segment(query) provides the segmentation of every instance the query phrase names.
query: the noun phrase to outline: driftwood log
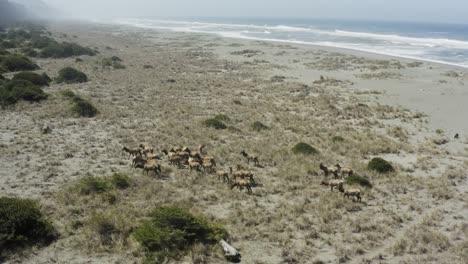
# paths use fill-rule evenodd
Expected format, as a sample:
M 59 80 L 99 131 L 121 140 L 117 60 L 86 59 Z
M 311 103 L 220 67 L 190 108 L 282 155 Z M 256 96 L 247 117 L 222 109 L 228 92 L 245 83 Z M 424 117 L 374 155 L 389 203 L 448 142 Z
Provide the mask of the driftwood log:
M 240 262 L 241 256 L 240 252 L 235 249 L 235 248 L 228 244 L 225 240 L 221 240 L 220 242 L 222 246 L 225 253 L 225 257 L 230 261 L 235 262 Z

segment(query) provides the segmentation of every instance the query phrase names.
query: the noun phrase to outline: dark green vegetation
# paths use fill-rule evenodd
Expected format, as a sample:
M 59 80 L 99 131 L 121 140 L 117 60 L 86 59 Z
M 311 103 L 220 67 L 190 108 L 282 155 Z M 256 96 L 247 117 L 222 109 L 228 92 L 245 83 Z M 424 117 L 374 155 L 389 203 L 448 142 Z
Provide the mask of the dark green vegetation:
M 0 67 L 9 72 L 24 71 L 28 71 L 35 70 L 39 69 L 39 66 L 34 63 L 29 59 L 25 57 L 18 55 L 10 55 L 6 56 L 0 57 Z
M 223 122 L 215 118 L 211 118 L 209 119 L 208 119 L 203 122 L 206 127 L 209 127 L 217 129 L 217 130 L 226 129 L 227 127 Z
M 89 176 L 81 179 L 78 184 L 77 188 L 80 194 L 84 195 L 88 195 L 101 194 L 107 192 L 113 188 L 118 189 L 126 189 L 131 186 L 131 181 L 130 177 L 124 174 L 117 173 L 109 177 L 97 177 Z
M 72 83 L 80 83 L 87 82 L 88 80 L 87 75 L 82 72 L 75 69 L 71 67 L 68 67 L 64 68 L 59 71 L 59 75 L 56 80 L 59 83 L 65 83 L 69 84 Z
M 296 144 L 292 149 L 292 151 L 294 154 L 313 155 L 318 154 L 319 152 L 317 149 L 306 143 L 301 142 L 301 143 Z
M 335 143 L 340 142 L 344 142 L 345 140 L 343 137 L 339 136 L 334 136 L 332 139 L 333 142 Z
M 17 25 L 14 25 L 15 29 L 10 29 L 4 33 L 0 33 L 0 48 L 1 50 L 0 55 L 5 55 L 7 49 L 19 48 L 22 54 L 29 57 L 56 58 L 65 58 L 84 55 L 94 56 L 97 52 L 89 48 L 87 48 L 75 43 L 64 42 L 60 43 L 53 38 L 49 36 L 44 27 L 30 24 L 18 25 L 22 29 L 16 29 Z M 18 69 L 21 70 L 34 70 L 32 69 Z
M 92 50 L 93 49 L 83 47 L 75 43 L 69 43 L 67 42 L 59 43 L 55 41 L 51 41 L 47 46 L 43 48 L 39 55 L 43 58 L 66 58 L 76 56 L 87 55 L 92 56 L 96 55 L 96 51 Z
M 69 90 L 66 90 L 62 92 L 62 94 L 73 102 L 73 105 L 71 109 L 72 112 L 81 117 L 88 117 L 88 118 L 96 116 L 99 112 L 96 107 L 94 107 L 91 103 L 80 96 L 76 94 Z
M 79 183 L 78 185 L 79 193 L 83 195 L 90 195 L 103 193 L 110 189 L 110 187 L 111 187 L 109 183 L 106 179 L 98 177 L 88 176 L 89 177 L 82 178 Z
M 207 244 L 213 244 L 217 242 L 221 239 L 226 238 L 227 232 L 221 225 L 208 222 L 204 217 L 194 215 L 185 209 L 174 207 L 158 207 L 149 214 L 149 220 L 144 221 L 141 226 L 136 229 L 133 234 L 135 238 L 147 251 L 147 263 L 162 263 L 166 257 L 172 258 L 176 259 L 183 255 L 184 251 L 197 242 L 201 242 Z
M 22 248 L 34 245 L 43 245 L 51 242 L 57 237 L 57 233 L 51 224 L 41 213 L 38 205 L 35 201 L 23 199 L 1 197 L 0 200 L 0 262 L 4 256 L 5 258 L 6 251 L 18 248 Z
M 260 131 L 269 129 L 270 128 L 259 121 L 257 121 L 252 124 L 252 129 L 255 131 L 260 132 Z
M 21 53 L 25 56 L 30 57 L 38 57 L 38 55 L 39 55 L 37 51 L 29 47 L 26 47 L 21 49 Z
M 4 81 L 2 85 L 0 82 L 0 105 L 3 107 L 10 105 L 16 104 L 19 100 L 32 101 L 39 101 L 47 99 L 48 95 L 39 87 L 29 81 L 25 80 L 17 79 L 18 80 Z
M 102 59 L 101 64 L 103 68 L 110 67 L 114 68 L 115 69 L 123 69 L 127 68 L 121 63 L 122 61 L 119 57 L 115 56 L 111 56 L 113 57 L 107 58 Z
M 15 74 L 12 80 L 23 80 L 28 81 L 35 85 L 40 86 L 49 86 L 49 80 L 45 79 L 49 76 L 45 75 L 40 75 L 36 73 L 32 72 L 21 72 L 16 74 Z
M 90 118 L 95 116 L 98 114 L 98 110 L 89 102 L 83 99 L 75 101 L 75 105 L 72 107 L 72 111 L 81 117 L 86 117 Z
M 383 173 L 394 172 L 394 169 L 392 165 L 387 161 L 381 158 L 377 157 L 375 158 L 373 158 L 368 164 L 368 168 L 371 170 L 376 171 L 380 173 Z
M 364 187 L 372 188 L 372 184 L 370 182 L 368 178 L 354 174 L 346 178 L 346 183 L 349 184 L 356 184 L 360 185 Z

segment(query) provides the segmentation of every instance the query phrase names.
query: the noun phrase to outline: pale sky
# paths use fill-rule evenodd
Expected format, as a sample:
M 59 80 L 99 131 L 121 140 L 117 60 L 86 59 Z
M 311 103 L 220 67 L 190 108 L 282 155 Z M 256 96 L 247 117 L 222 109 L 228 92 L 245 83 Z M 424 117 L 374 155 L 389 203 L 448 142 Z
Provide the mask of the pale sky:
M 139 16 L 190 17 L 243 17 L 320 18 L 330 18 L 372 20 L 372 19 L 385 20 L 451 22 L 457 22 L 468 23 L 468 0 L 281 0 L 155 0 L 42 0 L 52 5 L 66 11 L 71 15 L 90 18 L 99 18 L 120 16 L 131 17 Z

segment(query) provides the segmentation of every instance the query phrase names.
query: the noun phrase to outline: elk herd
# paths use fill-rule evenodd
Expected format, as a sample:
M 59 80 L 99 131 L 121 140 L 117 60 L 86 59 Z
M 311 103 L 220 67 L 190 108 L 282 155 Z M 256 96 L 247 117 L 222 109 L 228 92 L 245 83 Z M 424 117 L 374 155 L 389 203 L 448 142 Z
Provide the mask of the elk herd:
M 320 163 L 319 167 L 324 173 L 325 177 L 331 174 L 334 174 L 334 179 L 326 180 L 326 179 L 321 182 L 321 185 L 330 186 L 332 192 L 335 186 L 341 193 L 345 194 L 342 196 L 355 199 L 354 197 L 359 201 L 361 201 L 361 193 L 360 189 L 356 188 L 349 189 L 344 187 L 345 183 L 345 177 L 351 177 L 354 173 L 353 169 L 345 167 L 341 167 L 339 163 L 334 166 L 326 166 L 322 163 Z
M 216 174 L 219 180 L 229 184 L 231 189 L 237 188 L 241 190 L 245 188 L 250 195 L 253 187 L 257 185 L 254 179 L 254 171 L 244 169 L 239 165 L 237 165 L 235 171 L 232 166 L 227 169 L 218 169 L 215 157 L 206 153 L 205 149 L 205 145 L 200 145 L 196 150 L 192 150 L 187 147 L 175 146 L 169 149 L 162 149 L 159 156 L 154 149 L 155 148 L 142 144 L 133 149 L 123 147 L 122 151 L 128 153 L 128 158 L 132 158 L 132 167 L 141 169 L 148 174 L 152 171 L 155 175 L 162 176 L 162 170 L 161 164 L 165 158 L 169 165 L 180 169 L 185 168 L 191 172 L 195 171 L 210 174 Z M 353 169 L 336 164 L 335 166 L 326 166 L 320 162 L 319 168 L 324 172 L 324 176 L 328 177 L 331 173 L 335 178 L 321 181 L 321 185 L 330 186 L 332 192 L 334 187 L 344 194 L 344 197 L 348 197 L 355 198 L 361 202 L 361 192 L 358 188 L 348 189 L 344 188 L 345 182 L 344 178 L 354 175 Z M 248 166 L 251 162 L 255 166 L 259 167 L 260 165 L 258 157 L 249 154 L 243 150 L 239 153 L 246 159 Z
M 205 145 L 200 145 L 196 150 L 192 150 L 187 147 L 175 146 L 169 149 L 161 149 L 161 156 L 156 153 L 153 147 L 142 144 L 136 148 L 131 149 L 127 147 L 123 147 L 122 151 L 126 152 L 132 160 L 132 167 L 141 169 L 148 174 L 153 171 L 155 175 L 162 176 L 161 164 L 165 158 L 170 166 L 176 167 L 180 169 L 185 168 L 191 172 L 196 171 L 211 174 L 216 174 L 219 180 L 229 184 L 231 189 L 237 188 L 241 190 L 245 188 L 250 195 L 252 193 L 252 189 L 256 184 L 254 177 L 254 171 L 242 169 L 241 165 L 237 165 L 235 171 L 231 166 L 227 169 L 217 169 L 217 164 L 214 156 L 206 154 Z M 259 166 L 259 162 L 258 157 L 250 155 L 243 150 L 240 154 L 246 158 L 248 165 L 251 161 L 255 166 Z

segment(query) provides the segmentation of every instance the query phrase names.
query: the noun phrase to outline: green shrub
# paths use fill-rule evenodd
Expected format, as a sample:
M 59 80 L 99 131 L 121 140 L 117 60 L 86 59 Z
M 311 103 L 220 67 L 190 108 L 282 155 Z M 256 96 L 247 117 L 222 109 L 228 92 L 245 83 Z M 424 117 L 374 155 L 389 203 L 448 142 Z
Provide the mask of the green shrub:
M 83 59 L 79 58 L 76 58 L 75 61 L 76 62 L 78 63 L 83 62 Z
M 223 122 L 217 119 L 213 118 L 212 118 L 204 121 L 204 125 L 208 127 L 211 127 L 219 130 L 222 129 L 226 129 L 227 127 Z
M 364 177 L 355 174 L 346 178 L 346 183 L 349 184 L 356 184 L 360 185 L 364 187 L 367 187 L 372 188 L 372 184 L 370 182 L 368 178 Z
M 5 80 L 5 77 L 4 76 L 0 74 L 0 80 Z
M 259 121 L 257 121 L 253 123 L 252 128 L 255 131 L 260 132 L 260 131 L 269 129 L 270 128 Z
M 102 67 L 104 68 L 108 67 L 112 67 L 115 69 L 124 69 L 127 67 L 120 62 L 122 61 L 119 57 L 113 56 L 114 57 L 107 58 L 103 58 L 101 62 Z
M 49 83 L 52 81 L 52 80 L 47 73 L 46 74 L 45 72 L 41 74 L 41 77 Z
M 0 47 L 0 56 L 9 55 L 10 55 L 10 52 L 6 51 L 8 50 L 2 49 Z
M 217 115 L 213 118 L 222 122 L 229 122 L 230 120 L 229 116 L 228 116 L 224 114 L 219 114 Z
M 125 189 L 129 187 L 130 187 L 130 177 L 124 174 L 114 174 L 111 179 L 111 184 L 116 188 L 121 189 Z
M 21 72 L 16 74 L 15 74 L 12 80 L 25 80 L 30 82 L 35 85 L 40 86 L 49 86 L 49 84 L 47 80 L 42 76 L 36 73 L 32 72 Z
M 63 96 L 69 99 L 73 99 L 76 96 L 74 92 L 68 89 L 64 90 L 62 90 L 61 93 Z
M 393 172 L 394 170 L 393 166 L 387 161 L 381 158 L 377 157 L 375 158 L 373 158 L 368 164 L 368 169 L 376 171 L 380 173 L 384 173 Z
M 12 96 L 18 100 L 23 99 L 21 100 L 30 101 L 39 101 L 44 100 L 48 98 L 48 96 L 43 90 L 38 87 L 27 81 L 23 81 L 19 80 L 21 81 L 13 81 L 10 83 L 14 83 L 13 89 L 11 91 Z
M 48 95 L 41 89 L 28 81 L 22 80 L 11 80 L 13 81 L 8 81 L 0 86 L 0 104 L 2 107 L 14 104 L 19 100 L 34 101 L 38 101 L 47 99 Z
M 38 49 L 42 49 L 52 45 L 54 45 L 58 43 L 53 39 L 49 37 L 42 36 L 31 39 L 31 43 L 32 47 Z
M 21 51 L 21 53 L 28 57 L 37 57 L 38 55 L 37 51 L 31 48 L 23 48 Z
M 74 97 L 75 104 L 72 108 L 72 112 L 76 113 L 77 115 L 81 117 L 93 117 L 97 115 L 98 114 L 98 110 L 89 102 L 85 100 L 80 97 Z
M 163 257 L 178 257 L 186 249 L 196 242 L 209 243 L 215 243 L 222 238 L 226 238 L 227 232 L 220 224 L 211 224 L 203 217 L 193 215 L 185 209 L 174 207 L 159 207 L 149 214 L 150 219 L 146 221 L 139 227 L 135 230 L 133 234 L 136 240 L 147 250 Z
M 124 69 L 127 67 L 121 63 L 117 62 L 114 62 L 113 67 L 115 69 Z
M 46 244 L 52 242 L 57 237 L 57 233 L 51 224 L 42 214 L 37 203 L 31 200 L 23 199 L 1 197 L 0 200 L 0 259 L 5 252 L 4 251 L 18 247 L 21 247 L 38 244 Z
M 80 193 L 80 194 L 87 195 L 104 193 L 110 189 L 110 187 L 108 183 L 105 179 L 96 177 L 88 176 L 89 177 L 82 178 L 79 183 L 78 185 L 78 189 Z
M 67 67 L 62 69 L 59 71 L 59 76 L 57 77 L 57 81 L 58 83 L 62 83 L 64 82 L 69 84 L 72 83 L 80 83 L 87 82 L 88 80 L 87 75 L 82 72 L 75 69 L 71 67 Z
M 65 58 L 74 56 L 78 56 L 85 55 L 93 56 L 97 53 L 91 49 L 83 47 L 75 43 L 70 43 L 64 42 L 62 43 L 51 43 L 40 52 L 40 56 L 44 58 Z
M 345 140 L 343 137 L 339 136 L 334 136 L 332 139 L 333 142 L 335 143 L 344 142 Z
M 302 142 L 297 144 L 292 148 L 292 152 L 295 154 L 312 155 L 318 154 L 319 152 L 317 149 L 306 143 L 302 143 Z
M 21 71 L 30 71 L 39 69 L 38 65 L 35 64 L 28 59 L 24 57 L 16 55 L 9 55 L 11 56 L 7 56 L 0 59 L 1 61 L 1 66 L 6 70 L 10 72 Z
M 111 67 L 113 65 L 113 61 L 109 58 L 103 58 L 101 62 L 101 64 L 103 68 L 107 67 Z
M 109 59 L 111 59 L 111 61 L 116 62 L 122 62 L 122 61 L 119 57 L 115 56 L 113 56 Z
M 17 41 L 12 40 L 10 41 L 2 41 L 1 43 L 1 47 L 5 49 L 11 49 L 16 48 L 20 45 L 19 44 Z

